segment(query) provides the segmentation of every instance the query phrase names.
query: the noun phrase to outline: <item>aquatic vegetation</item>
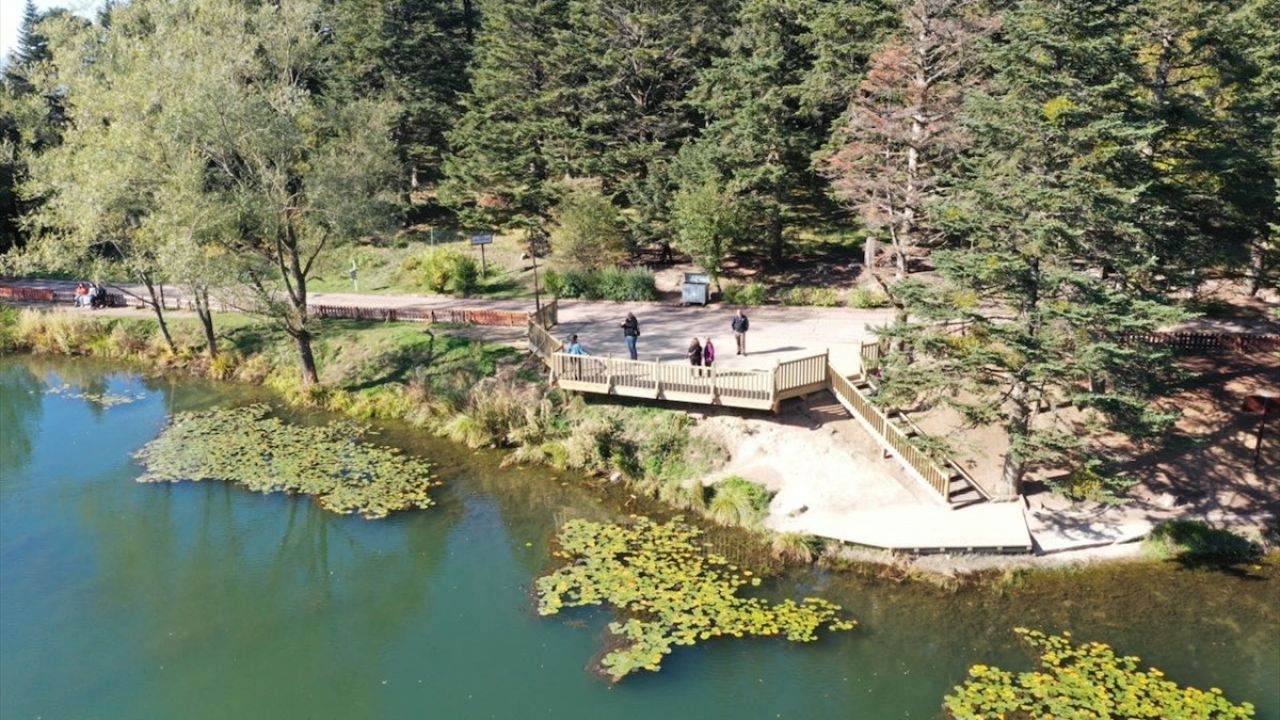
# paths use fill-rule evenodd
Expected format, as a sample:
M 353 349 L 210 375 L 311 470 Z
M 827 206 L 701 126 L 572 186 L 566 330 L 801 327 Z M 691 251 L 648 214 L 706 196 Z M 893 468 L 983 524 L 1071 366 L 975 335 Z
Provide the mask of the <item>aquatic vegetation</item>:
M 951 718 L 958 720 L 1000 717 L 1009 719 L 1094 718 L 1221 720 L 1254 717 L 1254 708 L 1248 703 L 1236 705 L 1227 700 L 1216 687 L 1207 692 L 1192 688 L 1183 688 L 1168 680 L 1157 669 L 1139 670 L 1139 657 L 1117 655 L 1110 646 L 1097 642 L 1075 644 L 1067 631 L 1057 636 L 1018 627 L 1016 632 L 1028 647 L 1039 653 L 1040 669 L 1016 674 L 986 665 L 970 667 L 968 680 L 947 696 L 944 704 Z
M 662 658 L 675 647 L 722 636 L 783 636 L 794 642 L 815 641 L 818 628 L 825 624 L 830 631 L 853 629 L 857 622 L 840 617 L 840 607 L 818 597 L 772 604 L 763 599 L 738 596 L 742 586 L 759 586 L 760 578 L 709 551 L 700 539 L 701 531 L 677 518 L 661 524 L 644 517 L 634 516 L 632 525 L 621 525 L 572 520 L 560 527 L 556 556 L 569 563 L 536 581 L 541 616 L 557 614 L 562 608 L 606 604 L 625 613 L 626 618 L 608 625 L 621 644 L 604 655 L 600 666 L 615 682 L 638 670 L 658 671 Z
M 139 482 L 170 482 L 216 480 L 237 483 L 257 492 L 303 493 L 314 496 L 324 508 L 341 514 L 357 513 L 367 518 L 382 518 L 392 512 L 431 506 L 428 490 L 433 484 L 428 463 L 390 448 L 366 443 L 359 438 L 367 428 L 343 421 L 317 426 L 291 425 L 271 416 L 267 405 L 254 405 L 178 414 L 162 434 L 136 454 L 147 470 Z
M 97 393 L 90 391 L 83 391 L 79 388 L 65 384 L 50 387 L 47 393 L 73 399 L 83 400 L 90 403 L 105 408 L 128 404 L 146 398 L 145 393 L 116 394 L 108 392 Z

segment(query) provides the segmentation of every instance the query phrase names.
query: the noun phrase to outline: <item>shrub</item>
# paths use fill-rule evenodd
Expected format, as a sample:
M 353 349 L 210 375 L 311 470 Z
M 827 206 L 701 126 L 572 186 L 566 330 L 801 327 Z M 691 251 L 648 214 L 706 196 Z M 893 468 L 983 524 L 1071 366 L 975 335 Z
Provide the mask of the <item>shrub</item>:
M 883 291 L 864 288 L 857 288 L 849 295 L 848 304 L 850 307 L 862 309 L 884 308 L 890 305 L 888 296 Z
M 799 533 L 774 533 L 771 542 L 771 554 L 776 560 L 801 563 L 811 563 L 816 557 L 816 538 Z
M 722 292 L 722 300 L 725 304 L 748 306 L 756 306 L 764 304 L 767 292 L 763 284 L 756 282 L 726 285 Z
M 565 297 L 563 280 L 561 274 L 554 269 L 546 269 L 542 276 L 542 285 L 544 290 L 554 298 Z
M 16 308 L 0 306 L 0 353 L 9 353 L 20 349 L 25 346 L 18 334 L 18 324 L 20 313 Z
M 786 291 L 782 297 L 782 302 L 787 305 L 827 307 L 839 307 L 840 301 L 836 292 L 829 288 L 815 288 L 797 287 Z
M 550 232 L 550 241 L 552 250 L 558 258 L 570 266 L 584 268 L 600 268 L 614 265 L 625 257 L 627 249 L 625 236 L 618 212 L 610 200 L 596 191 L 586 190 L 577 190 L 565 196 L 553 216 L 554 224 Z
M 557 297 L 575 298 L 591 300 L 632 301 L 650 301 L 658 298 L 653 271 L 644 267 L 622 268 L 610 267 L 602 270 L 572 268 L 556 273 L 553 280 L 548 277 L 547 288 Z
M 441 293 L 457 296 L 465 296 L 475 291 L 479 287 L 480 267 L 473 258 L 455 249 L 449 248 L 440 248 L 432 250 L 420 257 L 410 257 L 401 266 L 401 274 L 409 277 L 413 283 L 433 293 Z
M 709 508 L 712 519 L 721 524 L 755 528 L 762 522 L 770 500 L 770 493 L 763 487 L 738 476 L 731 476 L 716 484 Z

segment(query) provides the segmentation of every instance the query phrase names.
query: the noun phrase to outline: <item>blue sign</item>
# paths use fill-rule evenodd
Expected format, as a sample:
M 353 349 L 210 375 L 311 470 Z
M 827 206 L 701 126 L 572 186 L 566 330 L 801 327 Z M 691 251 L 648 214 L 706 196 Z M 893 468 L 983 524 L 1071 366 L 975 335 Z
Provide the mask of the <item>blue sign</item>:
M 486 232 L 484 233 L 475 233 L 470 236 L 471 246 L 492 244 L 494 236 L 492 232 Z

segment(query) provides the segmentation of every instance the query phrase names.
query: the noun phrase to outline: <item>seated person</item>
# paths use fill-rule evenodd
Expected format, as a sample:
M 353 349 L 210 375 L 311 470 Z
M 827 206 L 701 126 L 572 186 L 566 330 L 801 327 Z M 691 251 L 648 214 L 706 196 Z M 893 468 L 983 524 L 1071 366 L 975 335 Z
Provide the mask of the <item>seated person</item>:
M 85 284 L 82 282 L 77 284 L 74 293 L 74 303 L 76 307 L 83 307 L 88 305 L 89 299 L 89 291 Z

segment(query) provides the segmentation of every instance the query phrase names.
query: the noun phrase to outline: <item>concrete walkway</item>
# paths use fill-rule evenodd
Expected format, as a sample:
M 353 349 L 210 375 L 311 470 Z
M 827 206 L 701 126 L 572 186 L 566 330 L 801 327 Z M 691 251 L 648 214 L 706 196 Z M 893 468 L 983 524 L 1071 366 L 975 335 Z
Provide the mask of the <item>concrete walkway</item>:
M 1021 502 L 980 503 L 956 510 L 934 505 L 920 505 L 885 507 L 870 510 L 837 512 L 812 509 L 795 517 L 771 520 L 770 528 L 782 532 L 796 532 L 841 540 L 862 545 L 898 550 L 927 552 L 936 551 L 962 552 L 981 551 L 1029 552 L 1032 546 Z
M 684 307 L 651 303 L 586 302 L 569 300 L 559 302 L 559 324 L 553 331 L 561 338 L 577 333 L 588 353 L 626 358 L 627 352 L 619 325 L 628 311 L 634 313 L 640 323 L 641 335 L 638 344 L 639 359 L 684 362 L 690 341 L 695 335 L 702 343 L 710 336 L 717 350 L 717 365 L 734 369 L 766 369 L 781 361 L 828 351 L 832 365 L 845 374 L 858 372 L 860 344 L 871 334 L 870 329 L 891 322 L 892 311 L 796 307 L 744 307 L 750 322 L 746 357 L 735 356 L 735 339 L 730 325 L 735 307 L 722 305 Z

